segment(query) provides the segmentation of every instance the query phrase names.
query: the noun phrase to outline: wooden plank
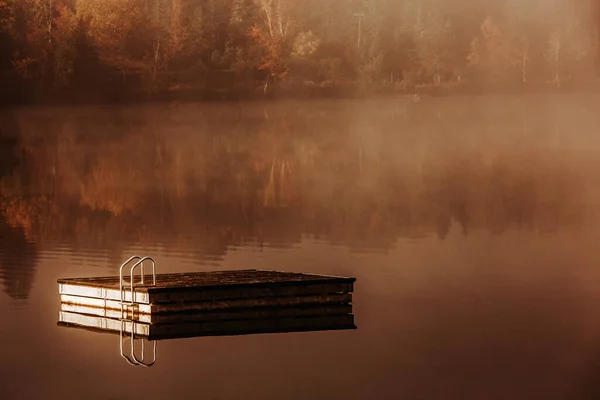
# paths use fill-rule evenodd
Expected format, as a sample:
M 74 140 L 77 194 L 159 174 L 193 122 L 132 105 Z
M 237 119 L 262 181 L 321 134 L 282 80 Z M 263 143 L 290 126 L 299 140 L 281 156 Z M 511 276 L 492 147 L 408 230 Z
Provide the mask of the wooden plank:
M 92 307 L 94 308 L 110 310 L 121 310 L 121 305 L 119 300 L 114 300 L 74 295 L 64 294 L 60 295 L 61 304 L 70 304 L 76 306 Z M 136 313 L 145 314 L 151 314 L 153 305 L 141 303 L 136 304 Z M 129 308 L 128 306 L 123 308 Z
M 116 301 L 121 301 L 121 291 L 117 289 L 110 289 L 102 287 L 95 287 L 87 285 L 82 285 L 63 283 L 59 283 L 59 294 L 64 295 L 74 296 Z M 143 304 L 149 304 L 150 298 L 148 292 L 140 292 L 138 288 L 136 288 L 133 295 L 136 303 Z M 124 301 L 131 302 L 132 296 L 130 291 L 126 290 L 123 294 Z
M 353 314 L 344 315 L 318 316 L 283 318 L 274 318 L 247 320 L 214 321 L 173 324 L 159 324 L 153 325 L 138 323 L 122 323 L 121 321 L 97 316 L 92 316 L 61 311 L 59 315 L 58 326 L 82 328 L 96 332 L 119 333 L 122 328 L 124 333 L 130 334 L 132 329 L 138 337 L 145 337 L 149 340 L 161 340 L 207 336 L 216 336 L 239 335 L 267 333 L 281 333 L 356 329 Z
M 226 300 L 188 301 L 183 301 L 167 303 L 143 304 L 138 304 L 138 313 L 145 314 L 165 313 L 187 311 L 206 311 L 249 308 L 256 307 L 286 307 L 306 305 L 347 304 L 352 303 L 352 295 L 348 293 L 334 293 L 332 294 L 321 294 L 301 296 L 247 298 Z M 120 301 L 69 295 L 61 295 L 61 303 L 116 310 L 121 310 Z
M 352 313 L 352 306 L 348 304 L 313 306 L 277 307 L 242 309 L 237 309 L 222 311 L 196 312 L 184 312 L 160 314 L 145 314 L 133 313 L 126 311 L 122 314 L 120 310 L 116 310 L 63 303 L 61 305 L 61 311 L 118 320 L 125 318 L 138 322 L 148 324 L 168 324 L 194 322 L 238 320 L 264 319 L 271 318 L 285 318 L 333 315 L 344 315 Z
M 60 311 L 88 316 L 100 317 L 117 320 L 124 319 L 131 320 L 146 324 L 152 324 L 154 315 L 147 313 L 139 313 L 126 310 L 115 309 L 96 307 L 92 307 L 84 305 L 71 303 L 61 303 Z

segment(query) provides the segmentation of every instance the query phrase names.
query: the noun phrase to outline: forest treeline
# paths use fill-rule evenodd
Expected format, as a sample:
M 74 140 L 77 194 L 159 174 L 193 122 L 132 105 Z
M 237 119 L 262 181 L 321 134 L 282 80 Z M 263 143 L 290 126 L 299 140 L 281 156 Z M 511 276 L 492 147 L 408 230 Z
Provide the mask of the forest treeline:
M 596 81 L 600 62 L 600 0 L 271 0 L 0 0 L 0 87 L 5 100 L 27 100 L 59 94 L 79 93 L 81 98 L 95 97 L 118 98 L 128 94 L 183 93 L 196 90 L 255 95 L 274 95 L 285 88 L 290 92 L 323 93 L 366 93 L 384 90 L 411 92 L 416 86 L 473 87 L 486 89 L 543 85 L 558 87 Z

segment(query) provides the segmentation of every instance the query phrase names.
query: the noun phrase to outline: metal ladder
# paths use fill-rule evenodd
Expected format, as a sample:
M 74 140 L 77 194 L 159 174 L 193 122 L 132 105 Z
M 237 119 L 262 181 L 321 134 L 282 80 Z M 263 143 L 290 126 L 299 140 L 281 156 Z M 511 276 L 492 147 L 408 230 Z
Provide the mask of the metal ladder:
M 142 257 L 134 255 L 122 264 L 119 271 L 120 302 L 122 312 L 125 306 L 135 308 L 137 305 L 134 288 L 135 284 L 134 279 L 134 274 L 136 267 L 140 266 L 141 271 L 139 284 L 144 285 L 144 280 L 145 276 L 144 269 L 144 261 L 150 261 L 152 264 L 152 285 L 156 286 L 156 261 L 151 257 Z M 126 300 L 125 284 L 127 283 L 123 278 L 123 268 L 134 260 L 138 260 L 130 269 L 130 293 L 131 301 L 126 303 Z
M 145 340 L 141 337 L 141 359 L 138 359 L 135 353 L 136 329 L 135 312 L 139 305 L 136 299 L 134 275 L 135 270 L 139 265 L 140 269 L 140 279 L 139 284 L 144 285 L 145 274 L 144 265 L 144 261 L 150 261 L 152 266 L 152 285 L 156 286 L 156 263 L 154 259 L 148 256 L 142 257 L 134 255 L 122 264 L 119 271 L 119 277 L 121 316 L 120 343 L 120 355 L 131 365 L 136 366 L 151 367 L 156 362 L 157 356 L 157 344 L 155 340 L 149 342 L 153 343 L 153 354 L 151 362 L 145 362 Z M 129 283 L 130 301 L 126 301 L 127 282 L 123 279 L 123 268 L 135 260 L 137 260 L 130 270 L 130 279 Z M 131 328 L 130 345 L 130 355 L 125 354 L 125 348 L 124 344 L 125 340 L 127 323 L 130 323 Z

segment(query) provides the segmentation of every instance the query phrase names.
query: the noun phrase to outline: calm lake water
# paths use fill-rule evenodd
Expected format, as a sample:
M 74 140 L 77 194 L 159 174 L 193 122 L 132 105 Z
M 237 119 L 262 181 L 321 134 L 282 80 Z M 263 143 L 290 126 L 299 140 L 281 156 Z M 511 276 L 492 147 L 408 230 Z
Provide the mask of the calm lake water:
M 0 317 L 0 399 L 7 399 L 465 399 L 591 399 L 600 397 L 600 235 L 596 216 L 600 197 L 600 95 L 462 97 L 356 101 L 214 105 L 194 104 L 24 109 L 0 113 Z M 157 363 L 151 368 L 130 367 L 119 355 L 119 337 L 58 326 L 58 278 L 115 275 L 120 264 L 132 254 L 154 255 L 160 273 L 253 268 L 356 276 L 354 299 L 355 330 L 178 339 L 159 342 Z

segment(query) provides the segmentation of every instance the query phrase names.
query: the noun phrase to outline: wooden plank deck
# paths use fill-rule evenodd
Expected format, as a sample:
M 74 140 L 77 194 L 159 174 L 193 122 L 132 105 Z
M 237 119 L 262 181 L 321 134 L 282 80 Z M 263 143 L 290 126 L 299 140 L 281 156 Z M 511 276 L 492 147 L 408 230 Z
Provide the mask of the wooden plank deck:
M 172 274 L 158 274 L 156 285 L 142 285 L 138 282 L 134 282 L 133 300 L 140 305 L 140 312 L 159 312 L 160 308 L 152 305 L 171 304 L 171 309 L 163 307 L 163 311 L 173 311 L 173 308 L 188 309 L 192 303 L 194 308 L 205 307 L 204 302 L 221 303 L 221 308 L 239 307 L 239 301 L 254 301 L 257 306 L 264 306 L 267 301 L 273 304 L 284 298 L 295 297 L 297 304 L 312 300 L 321 295 L 321 303 L 325 302 L 322 296 L 331 296 L 326 302 L 340 302 L 336 295 L 353 292 L 354 278 L 258 270 L 238 270 Z M 65 301 L 77 304 L 76 298 L 98 299 L 103 302 L 97 304 L 87 301 L 82 305 L 113 308 L 121 299 L 122 294 L 119 288 L 119 277 L 107 277 L 58 279 L 59 292 Z M 124 290 L 124 301 L 130 302 L 132 299 L 131 290 Z M 143 305 L 151 305 L 142 311 Z M 127 281 L 124 289 L 129 289 Z M 146 283 L 150 278 L 146 277 Z

